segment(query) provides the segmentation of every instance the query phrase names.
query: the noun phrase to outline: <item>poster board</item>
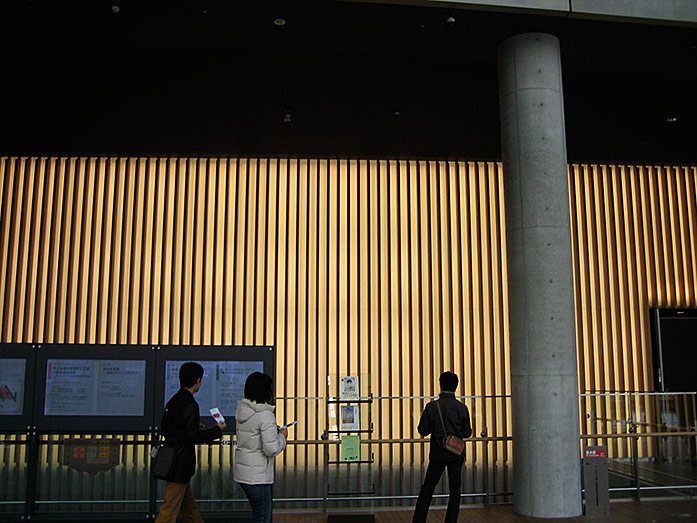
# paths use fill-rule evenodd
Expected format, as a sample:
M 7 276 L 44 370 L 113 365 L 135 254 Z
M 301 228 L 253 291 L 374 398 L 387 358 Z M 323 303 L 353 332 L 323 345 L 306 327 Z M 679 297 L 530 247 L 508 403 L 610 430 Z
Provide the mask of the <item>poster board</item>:
M 47 345 L 38 347 L 37 354 L 35 389 L 34 422 L 38 430 L 95 432 L 100 431 L 148 431 L 153 425 L 153 386 L 155 375 L 155 353 L 150 346 L 86 345 Z
M 275 361 L 273 346 L 238 346 L 220 347 L 198 346 L 177 346 L 175 347 L 159 347 L 157 351 L 156 373 L 157 377 L 155 404 L 155 426 L 159 427 L 165 404 L 180 388 L 178 376 L 179 367 L 184 363 L 190 361 L 199 362 L 204 368 L 204 376 L 201 389 L 194 398 L 199 403 L 201 423 L 211 426 L 215 423 L 210 413 L 210 408 L 217 407 L 226 420 L 227 427 L 226 432 L 235 433 L 235 412 L 238 400 L 243 398 L 244 386 L 247 377 L 251 372 L 258 371 L 270 375 L 275 380 Z
M 0 353 L 0 426 L 3 431 L 11 431 L 28 430 L 32 425 L 34 389 L 33 389 L 36 352 L 32 345 L 26 344 L 3 344 Z

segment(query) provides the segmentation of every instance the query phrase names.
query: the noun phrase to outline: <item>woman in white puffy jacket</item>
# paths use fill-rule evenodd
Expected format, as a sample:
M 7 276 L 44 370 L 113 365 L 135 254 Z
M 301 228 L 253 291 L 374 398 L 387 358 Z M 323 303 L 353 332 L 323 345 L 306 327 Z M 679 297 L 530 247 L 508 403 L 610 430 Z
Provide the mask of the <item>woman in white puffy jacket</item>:
M 246 380 L 244 393 L 245 398 L 239 401 L 236 410 L 237 445 L 233 468 L 234 480 L 239 483 L 251 504 L 253 521 L 261 523 L 272 523 L 272 487 L 274 480 L 274 458 L 285 449 L 288 429 L 278 427 L 274 413 L 275 407 L 269 404 L 273 396 L 272 378 L 260 372 L 253 372 Z

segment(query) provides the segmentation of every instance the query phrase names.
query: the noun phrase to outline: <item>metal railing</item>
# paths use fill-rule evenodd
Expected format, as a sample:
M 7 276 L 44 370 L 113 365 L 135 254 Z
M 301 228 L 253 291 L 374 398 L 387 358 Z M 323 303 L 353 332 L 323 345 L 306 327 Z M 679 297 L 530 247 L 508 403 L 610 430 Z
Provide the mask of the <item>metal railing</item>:
M 302 412 L 286 451 L 277 460 L 274 500 L 279 508 L 328 511 L 346 508 L 413 507 L 428 463 L 428 439 L 418 437 L 414 430 L 425 403 L 433 398 L 418 396 L 392 397 L 374 396 L 372 419 L 361 419 L 361 426 L 373 428 L 360 438 L 370 463 L 327 467 L 327 454 L 339 452 L 340 440 L 321 438 L 331 421 L 324 397 L 278 398 L 280 420 Z M 85 513 L 154 514 L 164 492 L 164 482 L 153 482 L 149 473 L 149 452 L 155 435 L 148 433 L 107 435 L 35 433 L 7 433 L 0 436 L 0 517 L 49 513 Z M 695 429 L 695 394 L 611 393 L 592 393 L 580 395 L 581 431 L 580 444 L 606 444 L 608 449 L 611 495 L 615 498 L 695 494 L 697 486 L 693 471 L 697 433 Z M 475 434 L 467 441 L 462 500 L 463 504 L 493 504 L 511 502 L 513 476 L 510 396 L 479 396 L 461 398 L 469 406 Z M 234 440 L 227 435 L 222 445 L 198 446 L 199 468 L 191 483 L 204 511 L 222 513 L 247 509 L 245 496 L 232 477 Z M 121 437 L 121 462 L 111 470 L 91 476 L 62 465 L 61 450 L 64 437 Z M 447 482 L 442 482 L 434 497 L 434 505 L 447 503 Z M 337 487 L 333 491 L 345 494 L 328 497 L 326 485 Z
M 693 495 L 697 490 L 697 476 L 692 465 L 696 461 L 697 433 L 696 429 L 697 411 L 697 393 L 594 392 L 580 395 L 582 422 L 582 441 L 608 445 L 611 496 L 617 497 L 627 493 L 638 499 L 647 495 L 654 496 L 658 493 L 669 495 Z

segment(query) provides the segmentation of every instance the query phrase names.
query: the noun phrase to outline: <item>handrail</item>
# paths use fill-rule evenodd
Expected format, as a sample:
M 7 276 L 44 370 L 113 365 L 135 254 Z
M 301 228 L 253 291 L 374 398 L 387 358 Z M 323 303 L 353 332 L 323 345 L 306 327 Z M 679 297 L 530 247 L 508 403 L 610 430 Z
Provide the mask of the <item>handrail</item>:
M 652 437 L 679 437 L 684 436 L 688 437 L 693 436 L 697 437 L 697 431 L 684 431 L 680 432 L 631 433 L 609 434 L 581 434 L 578 439 L 614 439 L 629 438 Z M 430 438 L 391 438 L 379 439 L 362 439 L 361 442 L 369 442 L 375 444 L 425 443 L 430 443 Z M 465 443 L 512 441 L 514 436 L 492 436 L 488 437 L 475 437 L 464 439 Z M 289 439 L 286 445 L 327 444 L 339 444 L 341 440 L 295 440 Z
M 589 392 L 579 393 L 579 397 L 634 396 L 670 396 L 697 395 L 697 391 L 675 392 L 658 392 L 636 391 L 626 391 L 624 392 Z M 512 394 L 494 394 L 492 395 L 456 395 L 457 398 L 470 399 L 490 399 L 511 398 Z M 373 396 L 373 399 L 436 399 L 440 395 L 417 395 L 415 396 Z M 326 399 L 326 396 L 283 396 L 274 398 L 277 400 L 291 400 L 295 399 L 310 400 L 321 400 Z
M 586 393 L 582 393 L 578 395 L 581 397 L 595 397 L 618 396 L 668 396 L 691 395 L 697 395 L 697 392 L 646 392 L 630 391 L 628 392 L 612 392 L 604 393 L 600 392 Z
M 685 437 L 693 436 L 697 437 L 697 431 L 685 431 L 681 432 L 653 432 L 635 433 L 607 434 L 584 434 L 579 437 L 582 439 L 610 439 L 629 438 L 652 437 L 676 437 L 687 436 Z

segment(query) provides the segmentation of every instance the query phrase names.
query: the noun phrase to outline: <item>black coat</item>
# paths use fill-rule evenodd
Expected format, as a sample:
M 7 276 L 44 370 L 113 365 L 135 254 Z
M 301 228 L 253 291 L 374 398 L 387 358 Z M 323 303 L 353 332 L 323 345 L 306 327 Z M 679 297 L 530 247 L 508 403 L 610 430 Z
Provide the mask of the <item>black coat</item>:
M 218 425 L 206 430 L 199 427 L 200 422 L 199 407 L 191 392 L 182 387 L 166 404 L 162 422 L 162 433 L 165 438 L 164 445 L 173 447 L 177 449 L 181 449 L 175 460 L 172 474 L 169 481 L 180 483 L 188 483 L 196 471 L 196 459 L 195 444 L 211 443 L 222 436 L 222 431 Z
M 442 444 L 443 438 L 447 435 L 454 435 L 463 438 L 471 437 L 472 431 L 468 408 L 456 398 L 453 392 L 442 392 L 438 400 L 431 401 L 425 407 L 418 425 L 418 431 L 423 436 L 431 435 L 431 440 L 429 457 L 430 461 L 449 461 L 461 458 L 445 449 Z M 440 404 L 445 429 L 445 433 L 438 410 L 438 404 Z

